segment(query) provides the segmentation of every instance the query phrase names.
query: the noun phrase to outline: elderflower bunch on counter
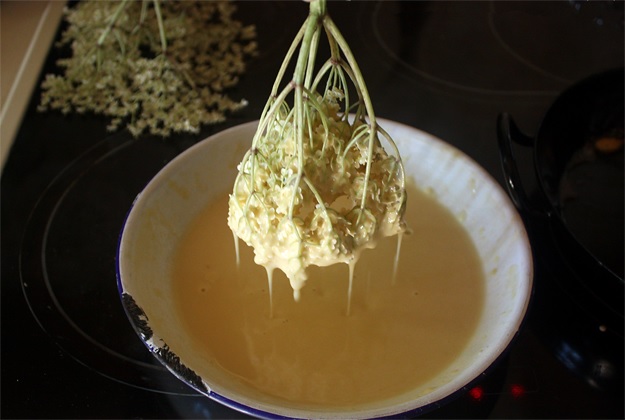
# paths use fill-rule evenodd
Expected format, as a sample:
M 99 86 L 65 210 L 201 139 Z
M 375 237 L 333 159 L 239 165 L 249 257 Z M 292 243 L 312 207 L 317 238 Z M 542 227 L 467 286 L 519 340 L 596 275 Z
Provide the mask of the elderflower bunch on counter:
M 109 131 L 126 126 L 135 137 L 144 132 L 168 137 L 173 132 L 198 132 L 202 124 L 211 124 L 223 121 L 227 113 L 237 110 L 246 105 L 245 100 L 232 100 L 225 92 L 236 85 L 245 68 L 245 61 L 256 52 L 255 31 L 254 26 L 245 26 L 234 18 L 235 6 L 228 1 L 191 1 L 123 0 L 119 1 L 84 1 L 66 10 L 67 27 L 59 44 L 71 46 L 72 56 L 57 61 L 64 74 L 48 74 L 42 84 L 41 111 L 58 110 L 64 113 L 77 112 L 102 114 L 110 118 Z
M 398 151 L 393 141 L 377 123 L 361 74 L 345 41 L 325 10 L 325 0 L 313 0 L 309 17 L 296 37 L 281 69 L 249 150 L 238 167 L 239 172 L 229 199 L 228 224 L 235 235 L 254 248 L 256 263 L 266 267 L 269 273 L 278 267 L 289 278 L 296 300 L 306 280 L 306 268 L 311 265 L 325 266 L 337 263 L 353 264 L 363 249 L 374 247 L 378 238 L 402 233 L 406 228 L 403 218 L 406 200 L 404 172 Z M 315 71 L 314 58 L 321 32 L 327 34 L 332 54 L 319 70 Z M 285 70 L 298 45 L 300 46 L 293 79 L 278 93 Z M 356 94 L 355 102 L 349 95 L 350 80 Z M 381 137 L 395 154 L 388 154 L 381 141 Z M 286 100 L 293 93 L 293 106 Z

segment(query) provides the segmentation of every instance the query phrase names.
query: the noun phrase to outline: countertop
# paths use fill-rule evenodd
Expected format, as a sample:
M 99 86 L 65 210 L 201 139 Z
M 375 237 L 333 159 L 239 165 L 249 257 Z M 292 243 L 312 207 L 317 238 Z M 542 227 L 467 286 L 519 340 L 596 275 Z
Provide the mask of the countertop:
M 39 76 L 46 57 L 56 34 L 66 2 L 60 0 L 38 1 L 27 1 L 5 0 L 0 3 L 0 128 L 0 167 L 3 166 L 10 149 Z

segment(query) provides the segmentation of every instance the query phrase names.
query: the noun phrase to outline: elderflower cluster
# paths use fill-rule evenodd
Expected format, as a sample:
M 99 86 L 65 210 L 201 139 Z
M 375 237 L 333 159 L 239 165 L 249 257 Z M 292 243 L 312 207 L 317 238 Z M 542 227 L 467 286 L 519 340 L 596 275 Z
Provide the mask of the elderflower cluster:
M 229 2 L 189 1 L 158 1 L 161 17 L 160 22 L 154 8 L 156 3 L 145 1 L 116 1 L 84 1 L 66 10 L 67 29 L 63 33 L 59 46 L 71 46 L 71 55 L 56 62 L 63 74 L 47 74 L 43 82 L 39 111 L 58 110 L 66 114 L 71 112 L 103 114 L 111 120 L 107 128 L 112 131 L 125 126 L 135 137 L 144 132 L 164 136 L 177 132 L 198 132 L 203 124 L 222 122 L 227 114 L 246 105 L 246 100 L 233 100 L 225 92 L 236 85 L 245 68 L 245 60 L 256 53 L 255 30 L 254 26 L 246 26 L 232 17 L 236 7 Z
M 303 171 L 299 172 L 298 145 L 294 132 L 292 120 L 286 118 L 286 114 L 274 120 L 261 136 L 255 147 L 248 152 L 238 167 L 239 173 L 229 200 L 228 224 L 232 231 L 254 249 L 256 263 L 269 269 L 280 268 L 290 280 L 296 298 L 306 279 L 305 268 L 310 265 L 325 266 L 340 262 L 351 263 L 362 249 L 373 247 L 378 237 L 397 234 L 405 229 L 403 218 L 405 202 L 401 165 L 397 158 L 388 154 L 377 139 L 369 157 L 369 126 L 361 121 L 350 123 L 339 115 L 340 92 L 335 91 L 319 100 L 323 108 L 318 112 L 311 112 L 309 129 L 304 130 L 303 149 Z M 370 161 L 370 175 L 366 183 L 366 169 Z

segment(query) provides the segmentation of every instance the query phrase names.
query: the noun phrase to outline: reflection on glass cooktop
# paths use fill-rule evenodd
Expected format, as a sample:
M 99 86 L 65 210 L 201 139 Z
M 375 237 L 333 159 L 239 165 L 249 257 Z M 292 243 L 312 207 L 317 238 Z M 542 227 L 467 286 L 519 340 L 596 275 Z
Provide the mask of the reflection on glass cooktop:
M 58 339 L 61 346 L 84 364 L 104 375 L 130 385 L 157 391 L 193 394 L 186 386 L 172 379 L 170 373 L 147 353 L 128 322 L 119 301 L 115 278 L 114 257 L 122 221 L 134 197 L 133 191 L 140 190 L 163 164 L 177 155 L 181 150 L 169 143 L 152 139 L 134 141 L 125 136 L 113 136 L 98 143 L 64 169 L 45 190 L 32 214 L 26 229 L 20 254 L 20 272 L 24 294 L 33 313 L 44 330 Z M 119 188 L 124 183 L 128 188 Z
M 437 2 L 415 2 L 397 1 L 377 4 L 373 17 L 375 39 L 386 52 L 412 73 L 441 85 L 460 90 L 483 94 L 508 94 L 521 95 L 550 93 L 556 86 L 566 86 L 605 68 L 622 66 L 622 43 L 613 41 L 623 33 L 622 6 L 614 2 L 587 2 L 573 6 L 567 2 L 467 2 L 463 3 Z M 387 25 L 396 15 L 399 21 L 399 25 Z

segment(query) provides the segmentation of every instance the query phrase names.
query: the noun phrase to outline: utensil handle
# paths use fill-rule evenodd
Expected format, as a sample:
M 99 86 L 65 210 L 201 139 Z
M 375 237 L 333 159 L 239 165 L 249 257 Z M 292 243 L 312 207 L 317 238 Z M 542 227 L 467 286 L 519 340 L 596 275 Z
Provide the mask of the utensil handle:
M 497 129 L 499 150 L 506 187 L 510 197 L 518 210 L 533 216 L 547 216 L 546 212 L 530 200 L 522 184 L 521 178 L 513 151 L 512 142 L 527 147 L 534 147 L 534 139 L 522 133 L 518 128 L 516 124 L 508 113 L 503 113 L 498 116 L 497 123 Z

